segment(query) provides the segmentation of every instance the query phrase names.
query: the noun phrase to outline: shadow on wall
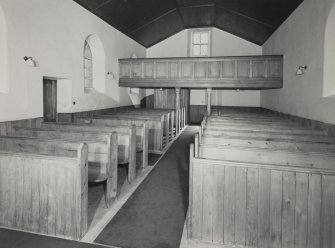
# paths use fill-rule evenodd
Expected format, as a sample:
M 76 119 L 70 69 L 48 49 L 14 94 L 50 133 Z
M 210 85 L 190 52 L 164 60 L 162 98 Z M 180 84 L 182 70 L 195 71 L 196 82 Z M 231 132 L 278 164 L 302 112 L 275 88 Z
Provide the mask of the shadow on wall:
M 77 103 L 76 104 L 72 106 L 71 112 L 82 111 L 90 110 L 93 109 L 97 109 L 110 108 L 120 106 L 120 102 L 116 101 L 108 95 L 100 93 L 100 92 L 94 90 L 89 93 L 91 94 L 84 94 L 84 98 L 75 99 L 73 100 Z

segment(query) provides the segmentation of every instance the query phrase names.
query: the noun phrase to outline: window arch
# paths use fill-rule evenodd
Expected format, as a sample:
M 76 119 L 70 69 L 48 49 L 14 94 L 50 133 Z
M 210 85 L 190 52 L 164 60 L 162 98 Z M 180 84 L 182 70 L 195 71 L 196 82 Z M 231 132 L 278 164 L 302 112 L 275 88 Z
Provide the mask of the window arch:
M 94 34 L 87 37 L 84 44 L 83 61 L 84 59 L 84 84 L 85 92 L 88 92 L 93 89 L 100 92 L 105 93 L 106 89 L 105 82 L 106 82 L 105 71 L 105 52 L 102 43 L 97 35 Z
M 335 96 L 335 28 L 334 30 L 335 24 L 335 4 L 334 4 L 331 10 L 326 24 L 325 33 L 324 56 L 324 67 L 323 88 L 323 97 Z
M 9 89 L 8 75 L 7 64 L 8 63 L 7 56 L 7 29 L 5 17 L 4 13 L 0 5 L 0 92 L 3 93 L 8 93 Z
M 93 88 L 93 69 L 92 52 L 90 47 L 87 41 L 85 41 L 84 50 L 84 85 L 85 89 L 89 89 Z

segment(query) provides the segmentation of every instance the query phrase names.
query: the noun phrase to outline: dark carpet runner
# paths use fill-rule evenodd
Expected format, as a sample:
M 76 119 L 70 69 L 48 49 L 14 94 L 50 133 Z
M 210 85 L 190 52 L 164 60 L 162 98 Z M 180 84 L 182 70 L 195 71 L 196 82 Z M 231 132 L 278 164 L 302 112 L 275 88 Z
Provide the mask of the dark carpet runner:
M 103 231 L 97 238 L 95 242 L 102 244 L 116 246 L 124 248 L 175 248 L 179 247 L 188 205 L 189 157 L 189 145 L 194 139 L 195 132 L 192 128 L 188 127 L 178 138 L 161 159 L 153 170 L 138 188 Z
M 0 228 L 0 248 L 105 248 L 105 246 L 90 244 L 69 240 L 58 238 L 23 232 L 19 231 L 11 230 Z

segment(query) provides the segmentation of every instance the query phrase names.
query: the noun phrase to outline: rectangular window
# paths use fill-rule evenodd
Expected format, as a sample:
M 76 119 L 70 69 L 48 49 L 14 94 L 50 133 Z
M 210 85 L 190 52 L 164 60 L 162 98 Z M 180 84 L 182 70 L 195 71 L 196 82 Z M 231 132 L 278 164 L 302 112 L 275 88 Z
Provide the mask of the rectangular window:
M 211 56 L 211 30 L 209 29 L 197 29 L 195 30 L 191 30 L 190 32 L 189 55 L 192 57 L 202 57 Z

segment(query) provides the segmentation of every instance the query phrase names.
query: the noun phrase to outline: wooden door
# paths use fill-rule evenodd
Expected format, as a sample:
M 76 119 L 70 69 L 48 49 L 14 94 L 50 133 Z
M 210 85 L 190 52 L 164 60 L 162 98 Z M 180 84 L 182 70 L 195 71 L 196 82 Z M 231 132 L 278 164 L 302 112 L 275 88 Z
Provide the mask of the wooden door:
M 56 122 L 57 120 L 57 81 L 55 80 L 48 79 L 44 78 L 43 81 L 43 103 L 44 121 L 52 122 Z

